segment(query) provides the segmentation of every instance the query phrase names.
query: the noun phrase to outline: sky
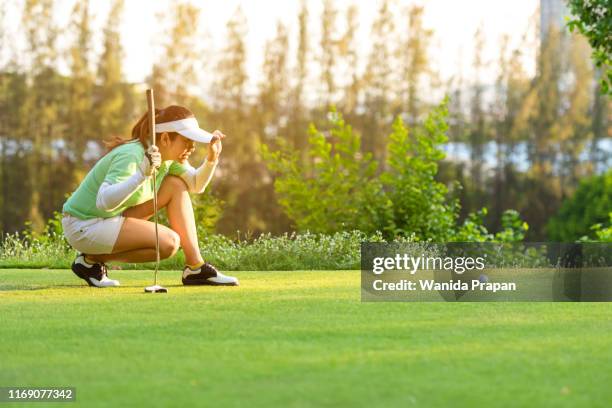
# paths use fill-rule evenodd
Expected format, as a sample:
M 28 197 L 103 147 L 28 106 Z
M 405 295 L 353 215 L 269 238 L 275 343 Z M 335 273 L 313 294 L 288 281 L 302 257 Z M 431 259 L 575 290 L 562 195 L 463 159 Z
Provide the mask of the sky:
M 392 0 L 392 6 L 396 16 L 401 16 L 400 9 L 411 4 L 425 5 L 425 26 L 434 30 L 433 44 L 430 53 L 434 68 L 438 70 L 442 79 L 448 79 L 460 73 L 469 77 L 473 51 L 473 38 L 476 30 L 480 25 L 485 32 L 486 42 L 483 52 L 486 61 L 491 63 L 490 69 L 483 74 L 485 80 L 493 81 L 500 39 L 503 34 L 509 35 L 513 45 L 518 45 L 522 36 L 527 30 L 539 2 L 535 0 L 432 0 L 426 1 Z M 192 4 L 201 8 L 200 25 L 202 60 L 205 64 L 223 46 L 227 22 L 238 6 L 242 7 L 248 22 L 247 47 L 247 68 L 254 86 L 260 76 L 265 41 L 274 36 L 278 19 L 289 26 L 290 46 L 294 52 L 297 41 L 297 17 L 300 5 L 299 0 L 191 0 Z M 164 27 L 160 22 L 160 17 L 169 12 L 170 0 L 125 0 L 125 8 L 121 26 L 122 40 L 125 54 L 124 67 L 126 78 L 132 82 L 142 82 L 150 72 L 153 63 L 158 60 L 159 46 L 164 40 Z M 359 43 L 363 45 L 361 58 L 363 66 L 367 57 L 371 24 L 380 5 L 380 1 L 335 0 L 340 12 L 338 27 L 341 32 L 343 24 L 342 12 L 351 4 L 359 4 Z M 111 1 L 92 1 L 95 54 L 101 54 L 101 29 L 105 22 Z M 16 30 L 23 0 L 0 0 L 9 5 L 8 15 L 3 24 L 9 31 Z M 322 0 L 312 0 L 308 3 L 314 47 L 318 40 Z M 75 0 L 55 0 L 56 19 L 61 26 L 66 26 Z M 526 72 L 533 72 L 535 56 L 527 55 L 525 61 Z

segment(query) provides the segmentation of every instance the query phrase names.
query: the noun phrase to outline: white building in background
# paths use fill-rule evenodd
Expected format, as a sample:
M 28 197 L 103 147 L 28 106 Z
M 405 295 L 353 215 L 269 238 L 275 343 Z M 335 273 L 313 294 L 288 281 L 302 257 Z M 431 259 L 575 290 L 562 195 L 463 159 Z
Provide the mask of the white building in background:
M 563 31 L 566 24 L 566 19 L 570 14 L 569 10 L 566 4 L 565 0 L 540 0 L 540 40 L 543 41 L 547 34 L 551 26 L 556 27 L 559 31 Z

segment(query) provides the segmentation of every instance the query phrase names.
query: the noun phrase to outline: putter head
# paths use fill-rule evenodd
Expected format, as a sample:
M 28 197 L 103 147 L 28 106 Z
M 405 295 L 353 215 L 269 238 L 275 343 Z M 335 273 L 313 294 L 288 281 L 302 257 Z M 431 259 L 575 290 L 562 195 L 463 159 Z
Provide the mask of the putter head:
M 168 292 L 166 288 L 159 285 L 152 285 L 154 286 L 145 287 L 145 293 L 166 293 Z

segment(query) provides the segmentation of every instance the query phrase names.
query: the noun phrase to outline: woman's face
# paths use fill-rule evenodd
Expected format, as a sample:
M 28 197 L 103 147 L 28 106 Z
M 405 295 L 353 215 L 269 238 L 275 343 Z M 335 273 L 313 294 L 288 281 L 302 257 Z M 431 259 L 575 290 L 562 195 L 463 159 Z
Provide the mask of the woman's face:
M 195 142 L 179 134 L 177 134 L 172 141 L 168 134 L 167 136 L 162 135 L 162 144 L 166 147 L 165 151 L 163 155 L 163 160 L 173 160 L 178 161 L 182 163 L 185 162 L 194 151 L 195 149 Z

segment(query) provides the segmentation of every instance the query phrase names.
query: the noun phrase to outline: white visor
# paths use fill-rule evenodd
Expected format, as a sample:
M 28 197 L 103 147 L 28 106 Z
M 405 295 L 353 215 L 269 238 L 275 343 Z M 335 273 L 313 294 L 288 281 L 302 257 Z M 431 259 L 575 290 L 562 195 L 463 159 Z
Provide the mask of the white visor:
M 174 121 L 156 124 L 155 129 L 156 133 L 169 132 L 176 132 L 194 141 L 204 143 L 209 143 L 214 135 L 200 128 L 196 119 L 194 118 L 183 119 Z

